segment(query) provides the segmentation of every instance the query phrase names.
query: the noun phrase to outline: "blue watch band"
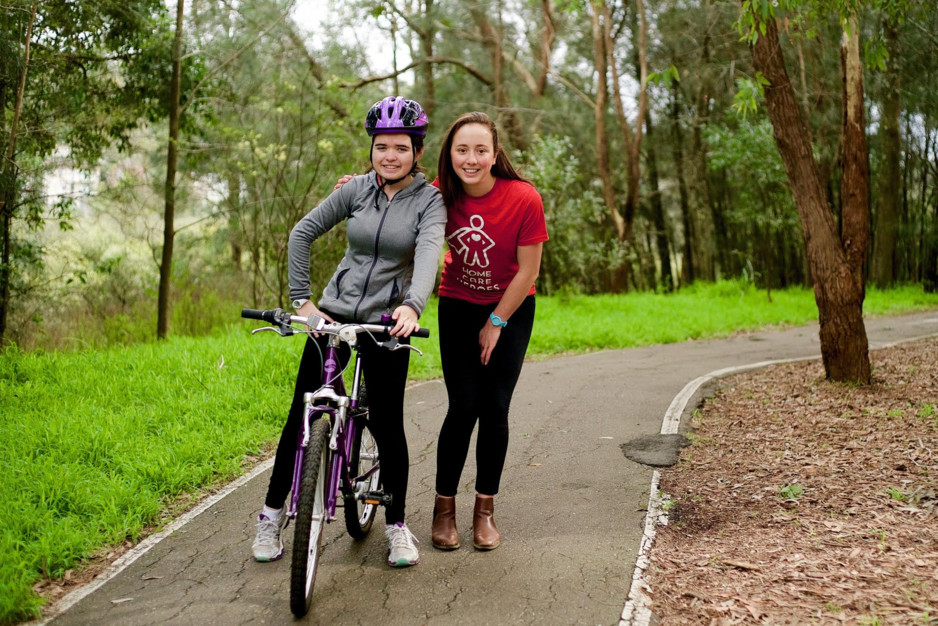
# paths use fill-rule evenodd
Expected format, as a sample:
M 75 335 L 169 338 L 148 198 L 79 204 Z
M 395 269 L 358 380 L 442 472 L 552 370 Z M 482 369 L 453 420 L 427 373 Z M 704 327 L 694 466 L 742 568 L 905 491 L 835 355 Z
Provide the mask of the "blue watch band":
M 503 320 L 492 312 L 490 315 L 490 320 L 493 325 L 500 327 L 507 327 L 507 321 Z

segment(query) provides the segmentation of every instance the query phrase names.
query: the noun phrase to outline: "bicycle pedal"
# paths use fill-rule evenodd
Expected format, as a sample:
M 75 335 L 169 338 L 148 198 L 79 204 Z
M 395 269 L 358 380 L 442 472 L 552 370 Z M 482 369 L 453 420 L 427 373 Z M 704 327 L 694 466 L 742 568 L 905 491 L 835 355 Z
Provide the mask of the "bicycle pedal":
M 371 491 L 361 494 L 360 499 L 366 504 L 388 506 L 392 503 L 392 496 L 379 491 Z

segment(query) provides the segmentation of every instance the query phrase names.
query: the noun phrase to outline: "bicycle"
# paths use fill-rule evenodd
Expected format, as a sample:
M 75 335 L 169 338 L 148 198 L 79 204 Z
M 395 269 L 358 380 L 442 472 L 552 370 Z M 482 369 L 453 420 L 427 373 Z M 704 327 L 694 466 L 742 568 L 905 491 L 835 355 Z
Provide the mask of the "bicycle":
M 329 336 L 323 356 L 321 387 L 304 395 L 304 412 L 299 429 L 287 523 L 296 520 L 291 568 L 290 607 L 296 617 L 304 616 L 311 606 L 324 526 L 335 520 L 339 498 L 341 494 L 346 528 L 352 539 L 361 540 L 370 532 L 379 505 L 388 506 L 392 497 L 382 491 L 378 447 L 369 429 L 367 397 L 358 342 L 358 333 L 388 333 L 394 325 L 389 316 L 382 316 L 382 324 L 331 323 L 316 315 L 296 316 L 278 308 L 269 310 L 242 309 L 242 318 L 265 321 L 274 325 L 253 330 L 252 334 L 267 331 L 276 332 L 282 336 L 324 334 Z M 355 352 L 351 394 L 347 392 L 338 350 L 343 341 Z M 423 356 L 419 349 L 391 337 L 376 344 L 389 350 L 410 349 Z M 430 337 L 427 328 L 412 332 L 411 337 Z

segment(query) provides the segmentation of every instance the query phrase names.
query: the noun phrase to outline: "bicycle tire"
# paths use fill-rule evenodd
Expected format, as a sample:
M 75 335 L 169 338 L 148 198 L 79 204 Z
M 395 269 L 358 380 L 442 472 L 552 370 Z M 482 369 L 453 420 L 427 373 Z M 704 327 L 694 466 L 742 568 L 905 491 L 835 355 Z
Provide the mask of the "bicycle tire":
M 291 571 L 290 602 L 291 610 L 296 617 L 303 617 L 309 610 L 312 600 L 316 574 L 318 567 L 323 530 L 326 523 L 325 498 L 325 482 L 328 473 L 329 453 L 328 443 L 331 427 L 327 419 L 316 419 L 312 426 L 307 450 L 304 459 L 294 535 Z
M 361 426 L 358 430 L 352 444 L 351 454 L 348 463 L 349 474 L 351 478 L 363 475 L 379 462 L 377 444 L 363 416 L 359 417 Z M 377 505 L 364 502 L 356 497 L 354 492 L 345 494 L 343 507 L 345 515 L 346 528 L 350 536 L 356 540 L 364 539 L 371 530 L 377 511 Z M 381 488 L 380 467 L 364 481 L 364 491 L 377 491 Z

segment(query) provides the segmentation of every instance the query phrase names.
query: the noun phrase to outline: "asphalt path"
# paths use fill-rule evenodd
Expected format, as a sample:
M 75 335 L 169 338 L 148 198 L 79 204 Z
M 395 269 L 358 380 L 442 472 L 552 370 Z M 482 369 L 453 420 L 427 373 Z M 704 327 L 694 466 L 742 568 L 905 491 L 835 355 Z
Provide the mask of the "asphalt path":
M 816 325 L 779 331 L 751 332 L 728 338 L 570 356 L 525 364 L 511 410 L 511 441 L 500 494 L 496 497 L 495 516 L 503 540 L 499 548 L 488 553 L 473 550 L 470 531 L 475 470 L 471 452 L 457 500 L 457 520 L 463 546 L 452 552 L 435 551 L 430 542 L 437 432 L 447 405 L 442 382 L 421 383 L 407 390 L 406 427 L 412 457 L 406 520 L 420 541 L 421 561 L 415 568 L 389 569 L 383 530 L 377 523 L 368 539 L 356 543 L 345 532 L 342 517 L 327 527 L 312 611 L 301 622 L 313 624 L 618 624 L 628 597 L 645 523 L 653 468 L 628 460 L 620 447 L 628 441 L 661 433 L 664 413 L 689 382 L 714 371 L 762 362 L 819 355 L 818 331 Z M 59 604 L 66 608 L 50 621 L 56 626 L 111 624 L 138 626 L 161 624 L 294 624 L 289 608 L 289 555 L 293 527 L 284 532 L 288 556 L 275 563 L 255 563 L 250 555 L 256 520 L 269 477 L 268 469 L 240 485 L 88 589 Z M 871 349 L 938 333 L 938 312 L 866 320 Z M 696 393 L 687 410 L 694 406 L 706 387 Z

